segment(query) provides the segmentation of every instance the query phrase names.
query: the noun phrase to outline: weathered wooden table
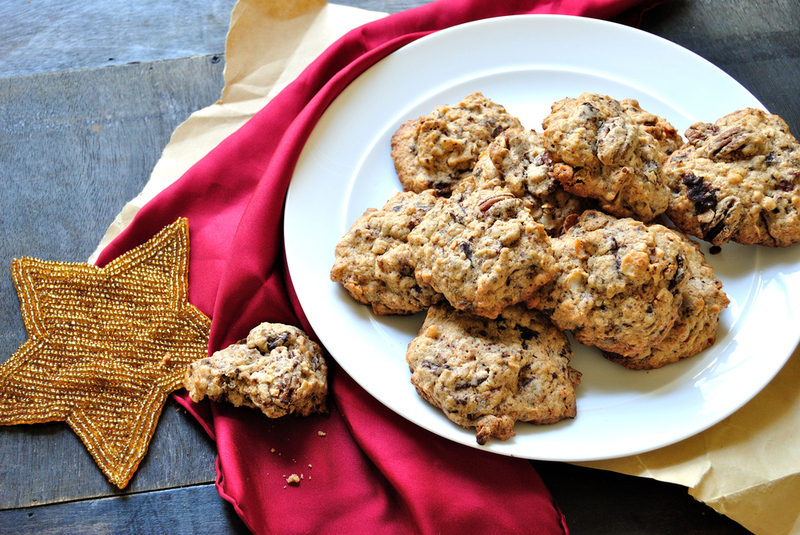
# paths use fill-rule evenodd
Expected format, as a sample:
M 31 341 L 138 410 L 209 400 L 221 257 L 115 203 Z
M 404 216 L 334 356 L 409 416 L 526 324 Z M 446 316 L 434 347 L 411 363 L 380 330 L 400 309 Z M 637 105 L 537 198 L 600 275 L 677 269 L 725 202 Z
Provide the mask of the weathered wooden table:
M 60 261 L 86 261 L 123 205 L 140 192 L 175 127 L 193 112 L 216 101 L 223 86 L 224 42 L 234 1 L 196 2 L 191 7 L 175 0 L 145 0 L 134 4 L 120 0 L 82 2 L 57 0 L 5 1 L 0 4 L 0 363 L 6 359 L 27 339 L 9 269 L 12 258 L 27 256 Z M 215 446 L 196 422 L 171 401 L 165 408 L 148 453 L 128 487 L 122 491 L 108 483 L 76 435 L 64 423 L 0 427 L 0 533 L 187 533 L 198 532 L 247 533 L 247 529 L 214 489 Z M 800 134 L 800 2 L 793 0 L 673 0 L 646 13 L 641 28 L 685 46 L 725 70 Z M 742 527 L 691 498 L 683 487 L 560 463 L 534 462 L 565 513 L 572 533 L 748 533 Z M 393 13 L 425 2 L 410 0 L 335 0 L 339 3 Z

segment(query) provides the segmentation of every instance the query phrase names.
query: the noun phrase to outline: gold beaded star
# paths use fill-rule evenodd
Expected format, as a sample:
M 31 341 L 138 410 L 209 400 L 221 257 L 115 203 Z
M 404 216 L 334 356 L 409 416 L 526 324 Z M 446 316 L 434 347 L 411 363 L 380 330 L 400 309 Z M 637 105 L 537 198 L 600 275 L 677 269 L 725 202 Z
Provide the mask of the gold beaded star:
M 210 320 L 187 301 L 189 240 L 187 220 L 179 219 L 146 243 L 122 255 L 103 268 L 84 263 L 62 263 L 29 258 L 15 259 L 12 263 L 12 274 L 29 338 L 0 368 L 0 425 L 65 421 L 78 435 L 109 480 L 120 488 L 125 487 L 144 456 L 169 393 L 181 387 L 186 365 L 207 355 Z

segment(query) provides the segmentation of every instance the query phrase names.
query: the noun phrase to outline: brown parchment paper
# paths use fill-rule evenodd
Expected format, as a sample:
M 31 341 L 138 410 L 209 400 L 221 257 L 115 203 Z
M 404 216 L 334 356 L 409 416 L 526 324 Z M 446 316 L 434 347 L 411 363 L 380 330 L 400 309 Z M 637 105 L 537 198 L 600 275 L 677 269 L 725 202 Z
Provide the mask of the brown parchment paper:
M 800 351 L 796 350 L 785 367 L 769 385 L 744 407 L 712 428 L 679 443 L 648 453 L 618 459 L 577 464 L 675 483 L 688 487 L 690 494 L 758 535 L 800 534 Z M 330 4 L 323 0 L 240 0 L 233 9 L 226 48 L 225 86 L 217 103 L 194 114 L 175 131 L 144 190 L 123 208 L 90 260 L 94 260 L 105 245 L 127 226 L 139 208 L 177 178 L 227 136 L 236 130 L 301 72 L 326 47 L 350 29 L 379 18 L 386 14 Z

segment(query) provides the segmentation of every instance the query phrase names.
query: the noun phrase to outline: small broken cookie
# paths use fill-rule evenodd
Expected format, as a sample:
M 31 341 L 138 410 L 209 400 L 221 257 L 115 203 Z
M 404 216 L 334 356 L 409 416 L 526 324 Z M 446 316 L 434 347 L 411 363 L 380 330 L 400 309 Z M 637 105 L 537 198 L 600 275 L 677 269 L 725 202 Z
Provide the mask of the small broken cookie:
M 442 296 L 430 287 L 418 284 L 414 276 L 414 267 L 411 261 L 411 250 L 406 246 L 408 234 L 418 225 L 422 218 L 434 205 L 437 199 L 435 192 L 428 190 L 421 193 L 403 192 L 394 194 L 380 210 L 370 209 L 357 219 L 335 247 L 335 260 L 329 276 L 332 281 L 341 283 L 357 302 L 370 306 L 376 315 L 406 315 L 416 313 L 441 300 Z
M 477 159 L 495 137 L 508 128 L 521 126 L 519 119 L 508 113 L 504 107 L 476 92 L 468 96 L 458 104 L 438 106 L 430 114 L 404 122 L 391 139 L 391 155 L 400 181 L 406 191 L 421 192 L 428 189 L 434 189 L 441 195 L 447 196 L 459 181 L 470 174 Z
M 460 193 L 449 198 L 440 198 L 408 237 L 408 242 L 413 250 L 416 280 L 440 293 L 457 309 L 490 318 L 496 317 L 503 308 L 526 300 L 531 293 L 552 278 L 556 270 L 555 260 L 550 249 L 550 239 L 543 226 L 535 222 L 521 200 L 516 198 L 506 189 L 497 188 Z
M 667 215 L 682 231 L 718 246 L 731 241 L 747 245 L 758 244 L 773 247 L 784 247 L 800 241 L 800 144 L 790 132 L 788 125 L 779 117 L 757 109 L 747 108 L 728 115 L 712 123 L 695 123 L 685 133 L 688 143 L 668 158 L 664 165 L 664 173 L 671 191 Z
M 551 424 L 576 415 L 575 387 L 579 384 L 581 374 L 569 366 L 572 352 L 568 338 L 541 314 L 521 306 L 507 308 L 493 321 L 456 310 L 444 303 L 430 308 L 416 338 L 409 344 L 406 358 L 412 374 L 411 380 L 420 395 L 433 405 L 441 409 L 450 420 L 461 426 L 476 428 L 476 441 L 484 445 L 491 436 L 504 440 L 515 435 L 514 427 L 516 420 L 538 424 Z
M 668 206 L 669 192 L 662 175 L 661 165 L 665 155 L 659 143 L 631 117 L 626 113 L 619 102 L 607 96 L 583 92 L 578 98 L 565 98 L 553 104 L 550 113 L 543 121 L 543 138 L 552 158 L 571 167 L 570 172 L 558 173 L 558 179 L 567 191 L 582 197 L 590 197 L 598 200 L 600 209 L 618 217 L 631 217 L 647 222 L 664 212 Z
M 262 323 L 250 331 L 246 340 L 216 352 L 212 356 L 197 360 L 187 367 L 184 383 L 193 401 L 198 402 L 207 396 L 215 402 L 227 401 L 236 406 L 245 406 L 259 409 L 268 417 L 275 418 L 290 414 L 301 416 L 327 412 L 327 367 L 321 348 L 301 330 L 295 327 L 278 323 Z

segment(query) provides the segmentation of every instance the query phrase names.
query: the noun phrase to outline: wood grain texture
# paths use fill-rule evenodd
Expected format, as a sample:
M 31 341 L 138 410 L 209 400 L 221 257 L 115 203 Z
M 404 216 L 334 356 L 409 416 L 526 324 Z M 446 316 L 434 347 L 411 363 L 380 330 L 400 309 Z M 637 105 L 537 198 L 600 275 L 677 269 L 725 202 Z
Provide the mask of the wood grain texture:
M 55 505 L 0 511 L 0 531 L 6 535 L 27 534 L 50 535 L 70 533 L 76 534 L 83 533 L 95 535 L 189 534 L 196 533 L 244 535 L 250 532 L 236 514 L 232 506 L 220 499 L 214 485 L 200 485 L 191 487 Z
M 175 128 L 196 110 L 216 102 L 223 86 L 222 73 L 224 62 L 220 55 L 185 59 L 0 79 L 0 187 L 0 267 L 7 275 L 0 277 L 0 363 L 6 360 L 27 338 L 10 272 L 11 258 L 27 256 L 60 261 L 81 262 L 87 259 L 122 206 L 140 192 Z M 193 420 L 176 415 L 174 408 L 163 412 L 147 456 L 125 491 L 120 491 L 107 481 L 75 434 L 63 423 L 0 427 L 0 509 L 171 487 L 213 481 L 215 451 L 209 439 Z
M 214 466 L 216 455 L 214 444 L 196 421 L 171 399 L 165 406 L 146 455 L 127 487 L 123 491 L 111 484 L 97 466 L 76 434 L 65 423 L 54 423 L 5 427 L 0 432 L 0 495 L 0 511 L 9 509 L 111 496 L 118 496 L 213 482 L 215 478 Z
M 219 97 L 222 87 L 223 56 L 207 56 L 180 60 L 0 79 L 0 185 L 3 193 L 0 197 L 0 266 L 7 276 L 0 277 L 0 362 L 4 360 L 27 339 L 9 269 L 12 258 L 27 256 L 60 261 L 85 261 L 94 250 L 111 222 L 125 204 L 140 192 L 175 128 L 194 111 L 214 103 Z
M 329 3 L 349 6 L 369 10 L 387 13 L 395 13 L 423 5 L 431 2 L 415 0 L 334 0 Z
M 106 0 L 91 2 L 76 0 L 17 0 L 0 2 L 0 77 L 17 76 L 56 71 L 82 69 L 224 53 L 226 36 L 231 12 L 236 0 L 187 1 L 139 0 L 135 2 L 124 0 Z

